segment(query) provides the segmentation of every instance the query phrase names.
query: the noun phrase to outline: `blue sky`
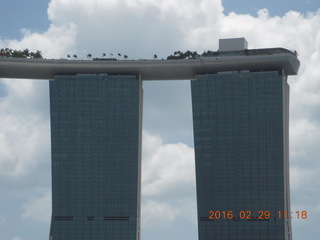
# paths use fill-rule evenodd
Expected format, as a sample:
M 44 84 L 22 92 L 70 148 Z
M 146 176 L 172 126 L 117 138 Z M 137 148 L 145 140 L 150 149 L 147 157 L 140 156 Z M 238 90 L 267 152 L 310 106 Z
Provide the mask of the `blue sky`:
M 47 12 L 48 5 L 49 1 L 43 0 L 1 0 L 1 6 L 2 12 L 0 15 L 0 27 L 1 31 L 0 36 L 7 38 L 17 38 L 21 37 L 20 29 L 25 28 L 31 29 L 35 31 L 45 31 L 48 27 L 50 23 L 48 19 Z
M 320 0 L 241 0 L 177 0 L 99 0 L 2 0 L 0 19 L 0 48 L 6 47 L 20 49 L 41 50 L 46 58 L 58 58 L 75 53 L 83 59 L 89 52 L 98 57 L 104 52 L 128 54 L 129 58 L 151 58 L 155 53 L 160 58 L 165 57 L 177 50 L 195 50 L 199 52 L 209 49 L 217 50 L 219 38 L 236 37 L 247 37 L 249 48 L 268 47 L 282 47 L 298 50 L 301 67 L 298 76 L 288 78 L 291 87 L 290 100 L 290 162 L 292 211 L 308 210 L 310 217 L 306 220 L 293 219 L 294 239 L 314 240 L 319 237 L 320 201 L 319 153 L 320 131 L 320 9 Z M 190 87 L 189 81 L 144 82 L 144 118 L 142 196 L 142 240 L 178 239 L 193 240 L 197 238 L 196 209 Z M 48 237 L 51 211 L 50 132 L 49 114 L 48 81 L 0 79 L 0 240 L 42 240 Z
M 230 0 L 222 0 L 223 5 L 225 9 L 226 14 L 233 11 L 239 14 L 254 14 L 260 9 L 266 8 L 270 10 L 270 15 L 275 16 L 275 15 L 280 16 L 284 14 L 289 11 L 297 11 L 302 13 L 313 12 L 319 8 L 319 1 L 315 0 L 268 0 L 270 1 L 262 0 L 244 0 L 240 1 Z

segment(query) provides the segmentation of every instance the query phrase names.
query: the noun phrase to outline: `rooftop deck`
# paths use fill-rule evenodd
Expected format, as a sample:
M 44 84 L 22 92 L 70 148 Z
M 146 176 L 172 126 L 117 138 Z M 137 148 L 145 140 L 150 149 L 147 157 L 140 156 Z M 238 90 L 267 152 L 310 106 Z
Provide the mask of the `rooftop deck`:
M 140 75 L 143 80 L 189 80 L 194 79 L 197 74 L 207 74 L 220 72 L 249 70 L 250 71 L 284 71 L 286 75 L 296 75 L 299 69 L 300 63 L 295 53 L 283 48 L 272 48 L 268 49 L 260 49 L 223 52 L 214 52 L 209 56 L 192 59 L 166 60 L 128 60 L 106 61 L 80 60 L 67 60 L 63 59 L 59 60 L 12 58 L 0 57 L 0 78 L 45 79 L 53 79 L 55 75 L 95 74 L 128 75 Z

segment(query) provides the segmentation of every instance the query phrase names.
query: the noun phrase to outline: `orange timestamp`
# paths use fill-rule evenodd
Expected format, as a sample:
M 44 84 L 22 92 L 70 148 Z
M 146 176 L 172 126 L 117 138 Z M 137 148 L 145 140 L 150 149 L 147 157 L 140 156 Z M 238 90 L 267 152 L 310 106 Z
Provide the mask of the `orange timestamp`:
M 286 212 L 288 211 L 278 211 L 273 213 L 273 215 L 271 211 L 261 211 L 263 210 L 255 212 L 251 211 L 241 211 L 237 212 L 229 211 L 211 211 L 207 212 L 209 213 L 208 219 L 213 219 L 211 220 L 218 219 L 250 219 L 265 220 L 269 219 L 273 217 L 280 219 L 284 218 L 285 219 L 292 219 L 294 216 L 298 219 L 307 219 L 308 217 L 308 212 L 306 211 Z

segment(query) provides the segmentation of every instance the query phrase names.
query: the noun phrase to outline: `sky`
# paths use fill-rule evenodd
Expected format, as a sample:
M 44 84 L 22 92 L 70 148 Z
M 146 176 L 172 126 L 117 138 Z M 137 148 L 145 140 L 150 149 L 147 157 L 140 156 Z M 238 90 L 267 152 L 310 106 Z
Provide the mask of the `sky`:
M 293 239 L 315 240 L 320 236 L 320 163 L 319 159 L 320 121 L 320 0 L 242 0 L 76 0 L 1 0 L 0 29 L 0 48 L 41 50 L 45 58 L 66 58 L 67 54 L 76 54 L 83 59 L 89 52 L 95 57 L 100 57 L 102 53 L 127 54 L 129 59 L 152 58 L 154 54 L 163 59 L 177 50 L 194 50 L 200 53 L 206 50 L 218 50 L 218 38 L 244 37 L 248 40 L 249 48 L 283 47 L 298 52 L 301 65 L 298 76 L 289 76 L 290 92 L 290 164 L 291 204 L 292 212 L 308 210 L 308 219 L 302 220 L 293 215 Z M 190 81 L 154 81 L 144 83 L 143 155 L 142 178 L 142 240 L 175 240 L 179 239 L 192 240 L 197 239 L 195 180 Z M 48 81 L 12 79 L 0 79 L 0 240 L 42 240 L 48 238 L 51 213 L 50 129 Z

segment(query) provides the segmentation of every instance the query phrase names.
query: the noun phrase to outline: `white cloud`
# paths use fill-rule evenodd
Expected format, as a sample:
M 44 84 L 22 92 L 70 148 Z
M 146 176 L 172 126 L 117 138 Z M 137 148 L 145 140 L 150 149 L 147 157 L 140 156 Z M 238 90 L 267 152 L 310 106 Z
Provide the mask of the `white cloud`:
M 162 141 L 161 137 L 157 136 L 154 136 L 150 134 L 145 131 L 143 131 L 143 135 L 142 139 L 143 143 L 143 152 L 142 157 L 144 161 L 147 159 L 151 159 L 153 155 L 158 149 L 162 145 Z
M 166 194 L 166 193 L 175 194 L 179 196 L 183 195 L 195 186 L 195 177 L 194 154 L 193 149 L 182 143 L 160 145 L 161 141 L 160 139 L 149 135 L 145 132 L 143 136 L 144 140 L 143 143 L 144 149 L 149 149 L 154 151 L 151 157 L 148 152 L 149 158 L 144 158 L 144 163 L 142 169 L 142 194 L 145 196 L 154 196 Z
M 13 237 L 12 240 L 24 240 L 22 238 L 18 237 Z
M 4 216 L 0 216 L 0 229 L 1 229 L 5 226 L 6 222 L 6 218 Z
M 8 95 L 0 101 L 0 174 L 18 178 L 23 177 L 33 172 L 37 166 L 41 165 L 45 162 L 49 162 L 50 157 L 48 153 L 50 148 L 49 133 L 48 110 L 44 109 L 48 107 L 48 87 L 46 82 L 37 82 L 11 79 L 3 81 L 6 86 Z
M 100 56 L 104 52 L 122 53 L 127 54 L 130 58 L 134 57 L 139 58 L 151 57 L 156 53 L 160 58 L 167 56 L 177 49 L 183 47 L 195 47 L 200 40 L 207 39 L 195 34 L 210 24 L 213 31 L 216 29 L 215 25 L 221 16 L 222 9 L 220 0 L 213 1 L 211 0 L 181 0 L 177 1 L 165 0 L 150 1 L 142 0 L 95 1 L 76 0 L 76 1 L 54 0 L 50 3 L 48 11 L 49 19 L 57 26 L 62 26 L 67 23 L 76 25 L 78 31 L 77 40 L 75 44 L 78 52 L 81 56 L 85 56 L 89 52 L 96 56 Z
M 36 198 L 34 198 L 26 203 L 23 208 L 22 218 L 24 219 L 31 220 L 35 220 L 43 222 L 50 223 L 51 217 L 51 192 L 46 192 L 43 196 Z
M 292 163 L 298 164 L 299 163 L 305 163 L 299 167 L 307 167 L 312 168 L 312 166 L 304 164 L 312 160 L 317 155 L 318 151 L 317 147 L 320 140 L 320 124 L 318 123 L 318 119 L 304 118 L 304 116 L 300 116 L 300 118 L 296 119 L 292 119 L 290 123 L 290 133 L 291 141 L 290 145 L 291 149 L 291 155 Z M 320 166 L 319 162 L 314 162 L 319 166 Z
M 60 26 L 56 26 L 52 23 L 50 27 L 45 33 L 34 33 L 27 29 L 22 29 L 23 38 L 19 40 L 0 40 L 0 45 L 3 46 L 14 49 L 19 49 L 19 50 L 27 48 L 32 51 L 40 50 L 43 54 L 43 58 L 55 58 L 66 57 L 65 53 L 71 50 L 74 46 L 77 34 L 77 26 L 71 23 Z
M 319 190 L 320 188 L 320 177 L 319 172 L 320 168 L 319 157 L 319 151 L 318 144 L 320 140 L 320 125 L 310 119 L 301 118 L 297 120 L 295 119 L 291 121 L 290 133 L 291 133 L 290 155 L 291 165 L 290 171 L 291 191 L 293 209 L 300 210 L 309 209 L 310 214 L 314 214 L 316 209 L 320 202 Z
M 142 222 L 144 225 L 152 223 L 154 225 L 161 225 L 168 228 L 177 217 L 179 215 L 182 213 L 183 209 L 176 208 L 169 205 L 169 204 L 158 202 L 151 201 L 147 201 L 142 207 Z
M 11 240 L 24 240 L 22 238 L 15 236 L 16 237 L 12 237 Z M 0 240 L 7 240 L 3 238 L 2 239 L 0 235 Z
M 196 228 L 196 203 L 194 153 L 193 149 L 182 143 L 172 144 L 164 144 L 159 136 L 153 136 L 144 130 L 143 139 L 143 154 L 142 177 L 142 225 L 143 229 L 151 229 L 158 228 L 172 229 L 176 228 L 179 223 L 184 222 L 185 226 L 189 226 L 194 229 Z

